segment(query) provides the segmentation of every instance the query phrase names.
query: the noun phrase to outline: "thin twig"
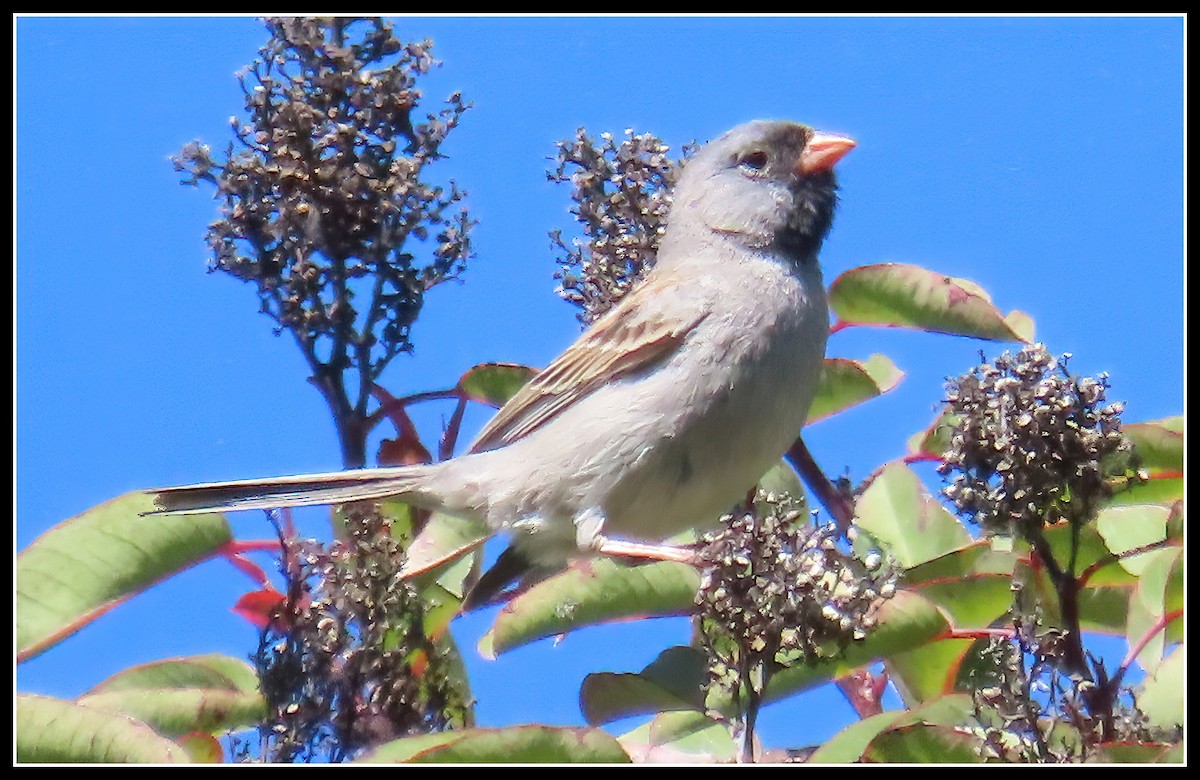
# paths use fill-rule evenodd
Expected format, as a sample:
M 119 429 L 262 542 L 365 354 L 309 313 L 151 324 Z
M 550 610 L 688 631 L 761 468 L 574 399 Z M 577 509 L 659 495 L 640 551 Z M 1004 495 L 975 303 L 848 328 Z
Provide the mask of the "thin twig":
M 447 400 L 461 397 L 460 390 L 456 387 L 439 390 L 421 392 L 381 402 L 381 406 L 367 417 L 368 428 L 372 428 L 379 423 L 382 418 L 391 414 L 398 409 L 402 409 L 411 404 L 434 400 Z
M 1102 559 L 1086 567 L 1079 576 L 1080 587 L 1084 587 L 1093 575 L 1099 570 L 1111 564 L 1148 552 L 1173 546 L 1177 546 L 1181 544 L 1180 540 L 1167 538 L 1144 545 L 1116 554 L 1111 558 Z
M 796 470 L 806 484 L 834 519 L 839 529 L 845 533 L 852 523 L 854 510 L 852 498 L 833 484 L 816 463 L 802 437 L 798 437 L 784 456 Z
M 1109 683 L 1109 687 L 1115 692 L 1128 669 L 1136 660 L 1137 656 L 1142 652 L 1155 635 L 1163 631 L 1173 621 L 1183 616 L 1185 610 L 1179 609 L 1161 615 L 1131 647 L 1129 651 Z
M 462 421 L 467 405 L 467 400 L 466 396 L 460 396 L 455 408 L 440 440 L 438 456 L 439 460 L 446 460 L 452 457 L 458 438 Z

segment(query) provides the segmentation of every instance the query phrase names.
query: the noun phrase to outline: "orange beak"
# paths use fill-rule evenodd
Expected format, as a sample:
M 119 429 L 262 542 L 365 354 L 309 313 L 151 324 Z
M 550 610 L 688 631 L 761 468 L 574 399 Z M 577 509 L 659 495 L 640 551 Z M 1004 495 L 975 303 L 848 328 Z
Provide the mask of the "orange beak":
M 801 154 L 796 169 L 799 174 L 806 175 L 829 170 L 857 145 L 856 141 L 848 137 L 816 132 L 809 140 L 804 150 Z

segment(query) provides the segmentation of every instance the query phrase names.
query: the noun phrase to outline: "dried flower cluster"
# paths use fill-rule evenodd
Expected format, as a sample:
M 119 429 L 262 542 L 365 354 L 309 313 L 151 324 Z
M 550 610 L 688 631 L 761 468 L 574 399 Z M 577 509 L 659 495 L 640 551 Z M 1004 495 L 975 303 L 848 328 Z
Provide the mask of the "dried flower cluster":
M 994 636 L 980 652 L 980 663 L 974 663 L 970 688 L 974 701 L 976 723 L 971 730 L 980 740 L 980 753 L 985 759 L 1013 763 L 1075 763 L 1087 761 L 1097 748 L 1112 741 L 1136 743 L 1172 743 L 1182 739 L 1182 729 L 1168 730 L 1152 726 L 1133 702 L 1132 693 L 1126 689 L 1123 696 L 1117 696 L 1102 719 L 1090 711 L 1086 693 L 1095 686 L 1062 672 L 1056 658 L 1062 634 L 1027 618 L 1034 610 L 1022 609 L 1023 615 L 1013 615 L 1017 633 L 1014 640 Z
M 763 666 L 766 672 L 800 661 L 809 663 L 838 654 L 850 641 L 863 639 L 874 625 L 874 614 L 880 602 L 894 594 L 898 572 L 876 551 L 859 558 L 839 548 L 837 531 L 833 526 L 815 527 L 804 520 L 804 512 L 789 508 L 789 502 L 760 492 L 759 501 L 772 509 L 763 516 L 747 513 L 723 517 L 721 530 L 704 536 L 702 558 L 706 563 L 696 601 L 702 631 L 710 653 L 710 674 L 712 681 L 729 689 L 745 681 L 745 671 Z M 749 680 L 760 690 L 765 681 Z
M 238 76 L 245 96 L 246 121 L 231 120 L 235 138 L 219 161 L 203 143 L 188 143 L 173 160 L 190 185 L 206 180 L 215 186 L 222 216 L 210 225 L 207 238 L 213 253 L 211 267 L 256 285 L 262 309 L 283 330 L 292 330 L 314 369 L 358 369 L 367 386 L 396 354 L 410 350 L 409 329 L 421 307 L 426 289 L 461 272 L 471 254 L 469 214 L 459 206 L 464 194 L 451 183 L 448 190 L 424 181 L 427 166 L 441 156 L 441 144 L 468 107 L 456 93 L 444 109 L 421 124 L 411 118 L 422 96 L 415 81 L 437 64 L 430 53 L 432 42 L 406 43 L 398 39 L 389 24 L 379 19 L 293 17 L 265 20 L 271 37 L 256 61 Z
M 344 506 L 345 537 L 326 546 L 280 534 L 284 545 L 283 571 L 287 582 L 287 600 L 271 627 L 264 634 L 254 660 L 271 715 L 261 729 L 268 745 L 266 758 L 277 762 L 310 761 L 320 756 L 336 762 L 353 756 L 360 750 L 392 739 L 470 724 L 465 688 L 453 679 L 457 658 L 449 657 L 447 646 L 424 636 L 422 600 L 409 584 L 395 577 L 404 552 L 391 534 L 388 522 L 369 501 Z
M 626 130 L 624 139 L 618 143 L 612 134 L 603 133 L 599 145 L 580 127 L 575 138 L 558 142 L 557 168 L 547 174 L 552 181 L 572 182 L 573 214 L 582 227 L 583 238 L 567 243 L 559 230 L 551 234 L 553 244 L 565 254 L 559 261 L 560 296 L 582 309 L 578 317 L 583 326 L 591 323 L 619 301 L 647 269 L 653 265 L 671 202 L 670 192 L 682 163 L 668 157 L 669 147 L 655 136 Z
M 1093 517 L 1100 502 L 1110 494 L 1103 462 L 1131 448 L 1120 432 L 1121 402 L 1106 404 L 1107 376 L 1079 378 L 1066 373 L 1066 356 L 1056 360 L 1041 343 L 1022 348 L 1015 356 L 1006 352 L 992 364 L 981 365 L 949 384 L 948 408 L 958 421 L 939 471 L 948 482 L 943 491 L 959 512 L 995 535 L 1028 534 L 1062 519 L 1085 523 Z

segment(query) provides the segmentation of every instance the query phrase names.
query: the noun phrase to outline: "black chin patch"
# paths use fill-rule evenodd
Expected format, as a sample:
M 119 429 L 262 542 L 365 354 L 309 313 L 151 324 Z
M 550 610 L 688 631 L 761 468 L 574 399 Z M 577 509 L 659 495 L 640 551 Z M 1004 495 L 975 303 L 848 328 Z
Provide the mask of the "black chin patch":
M 825 238 L 831 227 L 837 202 L 837 189 L 836 178 L 831 170 L 798 178 L 792 188 L 794 206 L 789 214 L 787 225 L 777 233 L 777 244 L 781 250 L 801 261 L 815 259 Z

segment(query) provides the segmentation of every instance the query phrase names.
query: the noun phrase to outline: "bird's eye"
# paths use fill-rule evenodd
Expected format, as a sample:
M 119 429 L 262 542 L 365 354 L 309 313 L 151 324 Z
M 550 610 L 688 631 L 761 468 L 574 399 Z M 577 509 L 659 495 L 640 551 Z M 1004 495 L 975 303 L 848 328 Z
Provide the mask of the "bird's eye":
M 768 155 L 764 150 L 755 149 L 741 155 L 738 160 L 738 165 L 753 171 L 760 171 L 766 167 L 768 160 Z

